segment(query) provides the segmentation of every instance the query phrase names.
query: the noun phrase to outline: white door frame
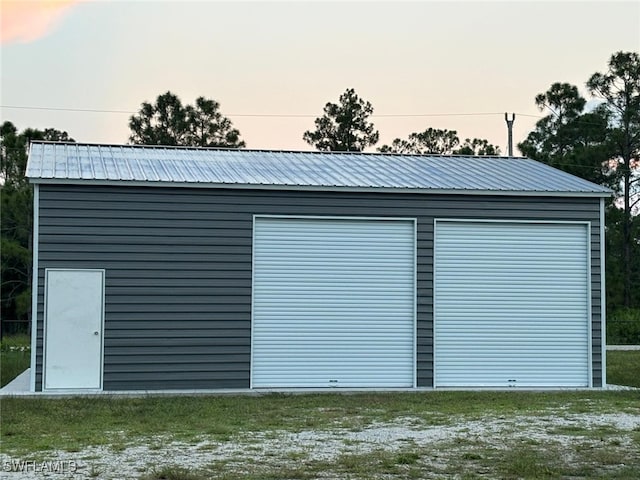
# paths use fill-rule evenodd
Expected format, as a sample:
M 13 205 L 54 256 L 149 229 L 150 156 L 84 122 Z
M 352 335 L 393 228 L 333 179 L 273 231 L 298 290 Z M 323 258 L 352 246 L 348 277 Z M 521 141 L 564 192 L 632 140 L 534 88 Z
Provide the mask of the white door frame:
M 103 387 L 104 361 L 104 331 L 105 309 L 105 281 L 106 273 L 105 269 L 64 268 L 46 268 L 44 280 L 44 301 L 43 324 L 43 350 L 42 373 L 42 391 L 61 391 L 80 390 L 73 388 L 46 388 L 46 384 L 47 346 L 47 328 L 48 320 L 47 316 L 48 286 L 48 274 L 53 271 L 62 272 L 97 272 L 101 274 L 102 278 L 101 305 L 101 313 L 99 336 L 100 334 L 100 360 L 99 383 L 99 388 L 95 389 L 91 388 L 85 389 L 79 389 L 86 391 L 102 391 Z

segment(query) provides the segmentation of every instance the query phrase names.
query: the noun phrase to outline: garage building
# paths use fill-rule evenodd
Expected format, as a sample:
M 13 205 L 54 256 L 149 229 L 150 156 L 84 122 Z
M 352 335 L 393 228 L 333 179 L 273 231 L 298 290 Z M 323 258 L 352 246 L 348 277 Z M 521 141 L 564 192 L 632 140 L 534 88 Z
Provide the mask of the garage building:
M 527 158 L 262 151 L 38 142 L 31 145 L 27 174 L 34 187 L 34 270 L 31 387 L 33 391 L 78 391 L 327 388 L 604 387 L 604 200 L 611 191 Z

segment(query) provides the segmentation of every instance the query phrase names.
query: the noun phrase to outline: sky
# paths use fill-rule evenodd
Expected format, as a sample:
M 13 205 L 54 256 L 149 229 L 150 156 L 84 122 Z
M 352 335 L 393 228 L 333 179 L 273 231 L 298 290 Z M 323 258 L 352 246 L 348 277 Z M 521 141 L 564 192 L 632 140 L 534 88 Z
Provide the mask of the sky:
M 327 102 L 335 102 L 348 87 L 374 106 L 373 122 L 381 134 L 377 147 L 430 127 L 456 130 L 461 138 L 485 138 L 506 152 L 507 136 L 504 112 L 515 113 L 514 144 L 524 139 L 542 114 L 534 104 L 534 97 L 559 81 L 577 85 L 588 99 L 584 84 L 593 73 L 606 71 L 608 58 L 616 51 L 640 51 L 640 2 L 636 1 L 549 1 L 448 1 L 262 2 L 182 1 L 65 1 L 0 1 L 0 121 L 12 121 L 19 129 L 51 127 L 66 131 L 79 142 L 128 143 L 128 120 L 144 100 L 152 102 L 168 89 L 190 104 L 200 95 L 219 101 L 222 113 L 231 119 L 250 149 L 312 150 L 301 138 Z

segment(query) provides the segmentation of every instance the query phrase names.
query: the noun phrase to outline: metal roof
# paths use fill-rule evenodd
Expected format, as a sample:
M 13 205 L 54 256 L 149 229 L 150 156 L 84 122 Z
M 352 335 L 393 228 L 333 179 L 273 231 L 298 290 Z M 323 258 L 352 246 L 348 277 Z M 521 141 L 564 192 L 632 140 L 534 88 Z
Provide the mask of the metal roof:
M 515 157 L 406 155 L 362 153 L 265 151 L 120 145 L 105 145 L 47 142 L 35 142 L 31 145 L 26 174 L 32 183 L 78 183 L 134 185 L 228 187 L 331 190 L 338 189 L 433 193 L 507 194 L 591 196 L 610 196 L 611 190 L 527 158 Z

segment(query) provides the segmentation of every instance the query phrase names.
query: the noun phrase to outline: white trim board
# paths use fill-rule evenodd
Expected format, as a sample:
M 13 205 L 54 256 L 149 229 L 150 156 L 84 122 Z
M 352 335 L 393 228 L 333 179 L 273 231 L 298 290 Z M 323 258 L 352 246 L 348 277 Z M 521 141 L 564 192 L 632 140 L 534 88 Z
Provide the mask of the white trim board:
M 600 255 L 600 297 L 601 329 L 601 363 L 602 387 L 606 387 L 606 358 L 607 354 L 606 335 L 606 285 L 605 281 L 606 271 L 606 256 L 605 217 L 605 205 L 604 198 L 600 199 L 599 218 L 600 223 L 599 227 Z
M 32 278 L 31 332 L 31 348 L 30 371 L 30 391 L 36 392 L 36 375 L 37 353 L 38 314 L 38 297 L 39 287 L 38 283 L 39 271 L 39 260 L 38 256 L 39 248 L 39 185 L 35 184 L 33 194 L 33 237 L 32 241 L 33 255 Z
M 393 187 L 377 187 L 318 185 L 245 184 L 216 183 L 202 182 L 178 182 L 127 180 L 105 180 L 36 178 L 29 178 L 30 183 L 37 184 L 100 186 L 162 187 L 222 189 L 300 191 L 353 192 L 440 195 L 487 196 L 549 197 L 588 198 L 609 198 L 612 194 L 608 192 L 582 192 L 560 191 L 492 190 L 481 189 L 477 190 L 461 189 L 437 189 Z

